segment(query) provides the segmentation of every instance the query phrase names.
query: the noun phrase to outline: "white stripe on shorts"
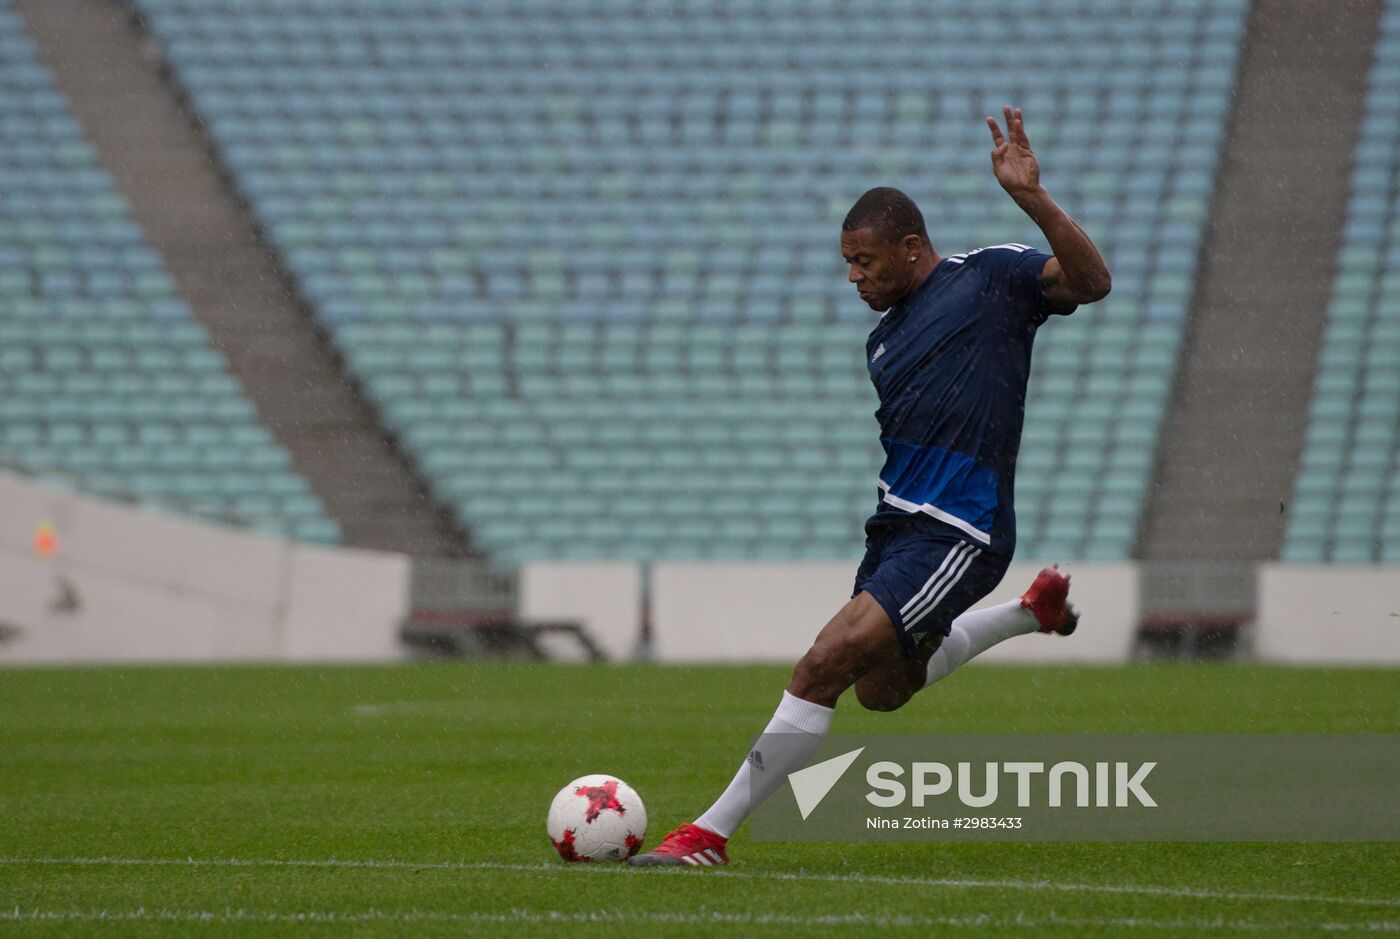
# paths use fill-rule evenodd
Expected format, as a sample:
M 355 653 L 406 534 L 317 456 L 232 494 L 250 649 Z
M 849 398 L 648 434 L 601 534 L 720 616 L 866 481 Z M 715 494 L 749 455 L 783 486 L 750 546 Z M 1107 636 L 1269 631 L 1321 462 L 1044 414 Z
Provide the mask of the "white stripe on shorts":
M 948 552 L 940 565 L 920 589 L 900 610 L 901 617 L 903 617 L 928 594 L 931 589 L 935 589 L 935 581 L 939 581 L 942 576 L 954 565 L 955 557 L 963 550 L 972 547 L 966 543 L 959 542 L 958 546 Z
M 945 583 L 937 593 L 925 604 L 905 618 L 904 626 L 906 630 L 916 624 L 937 607 L 969 568 L 972 562 L 982 553 L 980 548 L 973 548 L 970 553 L 965 553 L 955 570 L 951 572 Z

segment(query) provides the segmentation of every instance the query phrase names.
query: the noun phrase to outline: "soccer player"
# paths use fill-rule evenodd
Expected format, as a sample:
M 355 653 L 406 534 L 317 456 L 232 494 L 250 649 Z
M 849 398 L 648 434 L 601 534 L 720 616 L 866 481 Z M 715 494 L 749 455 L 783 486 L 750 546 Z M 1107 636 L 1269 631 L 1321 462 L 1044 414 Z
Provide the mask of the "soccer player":
M 886 456 L 879 482 L 880 502 L 866 525 L 866 555 L 857 572 L 853 597 L 825 626 L 797 665 L 765 734 L 762 759 L 751 753 L 718 800 L 693 823 L 682 824 L 651 852 L 630 859 L 635 866 L 727 864 L 726 842 L 751 811 L 815 754 L 830 725 L 839 696 L 853 685 L 861 705 L 880 711 L 898 709 L 916 693 L 1002 640 L 1037 631 L 1069 635 L 1079 619 L 1068 601 L 1068 578 L 1054 568 L 1043 569 L 1021 599 L 979 611 L 966 612 L 1002 580 L 1015 546 L 1013 483 L 1035 330 L 1052 314 L 1066 315 L 1109 294 L 1111 276 L 1097 247 L 1040 185 L 1038 163 L 1026 135 L 1020 109 L 1004 108 L 1005 135 L 995 118 L 986 118 L 994 143 L 991 159 L 997 182 L 1040 228 L 1054 256 L 1017 244 L 998 245 L 944 258 L 931 245 L 920 210 L 905 194 L 890 188 L 871 189 L 856 202 L 841 227 L 841 250 L 860 298 L 882 315 L 866 342 L 868 367 L 880 401 L 876 415 Z

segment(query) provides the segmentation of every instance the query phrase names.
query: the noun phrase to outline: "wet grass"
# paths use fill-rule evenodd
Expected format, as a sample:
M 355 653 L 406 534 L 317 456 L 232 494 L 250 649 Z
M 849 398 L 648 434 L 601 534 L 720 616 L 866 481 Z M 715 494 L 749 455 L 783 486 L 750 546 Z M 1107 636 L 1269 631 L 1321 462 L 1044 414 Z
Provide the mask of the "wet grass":
M 1031 843 L 782 844 L 735 838 L 728 872 L 651 872 L 558 863 L 543 832 L 544 810 L 557 787 L 586 771 L 618 773 L 641 792 L 652 815 L 649 843 L 707 806 L 775 705 L 786 671 L 776 668 L 533 666 L 488 663 L 359 668 L 180 668 L 48 669 L 0 673 L 0 932 L 63 935 L 599 935 L 894 934 L 1057 935 L 1279 935 L 1400 930 L 1400 852 L 1395 844 Z M 970 667 L 893 715 L 842 705 L 834 729 L 841 731 L 1400 732 L 1400 671 L 1156 665 L 1115 668 Z

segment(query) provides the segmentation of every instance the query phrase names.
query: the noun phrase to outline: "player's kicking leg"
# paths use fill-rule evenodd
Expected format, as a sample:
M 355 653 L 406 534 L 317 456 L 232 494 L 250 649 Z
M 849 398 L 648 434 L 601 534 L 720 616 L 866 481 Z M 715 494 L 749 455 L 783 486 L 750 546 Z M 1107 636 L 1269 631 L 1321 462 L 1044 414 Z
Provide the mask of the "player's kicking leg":
M 946 637 L 924 643 L 915 656 L 866 674 L 854 685 L 858 701 L 868 709 L 886 711 L 899 708 L 920 690 L 941 680 L 982 652 L 1005 640 L 1034 632 L 1050 633 L 1067 636 L 1073 633 L 1079 621 L 1079 614 L 1068 601 L 1070 578 L 1055 567 L 1043 568 L 1030 586 L 1018 599 L 982 610 L 965 612 L 951 620 Z

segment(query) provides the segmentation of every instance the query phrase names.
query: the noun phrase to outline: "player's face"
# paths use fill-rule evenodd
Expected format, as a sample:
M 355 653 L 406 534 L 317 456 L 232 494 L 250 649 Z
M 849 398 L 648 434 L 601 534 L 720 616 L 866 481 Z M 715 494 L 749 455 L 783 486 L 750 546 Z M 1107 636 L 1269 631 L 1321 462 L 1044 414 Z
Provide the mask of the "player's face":
M 841 232 L 841 252 L 849 267 L 848 280 L 856 286 L 860 298 L 876 312 L 885 312 L 908 292 L 910 275 L 907 252 L 899 240 L 881 238 L 871 228 Z

